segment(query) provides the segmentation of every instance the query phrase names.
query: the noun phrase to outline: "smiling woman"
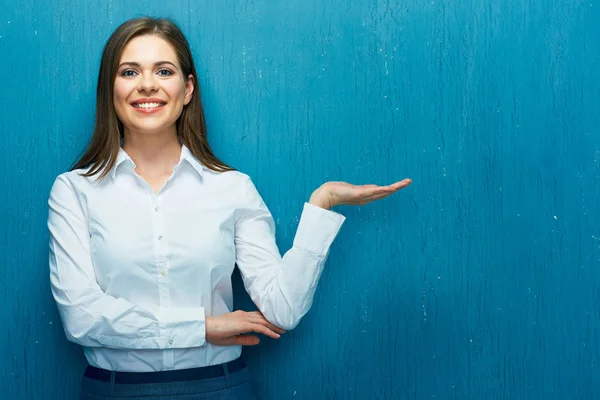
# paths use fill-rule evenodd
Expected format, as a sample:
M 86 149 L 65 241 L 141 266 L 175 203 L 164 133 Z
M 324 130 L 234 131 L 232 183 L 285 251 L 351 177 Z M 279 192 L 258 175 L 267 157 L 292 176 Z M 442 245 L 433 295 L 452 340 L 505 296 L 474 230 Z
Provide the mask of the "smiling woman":
M 50 263 L 51 286 L 68 339 L 82 346 L 89 365 L 82 380 L 81 399 L 178 399 L 254 399 L 249 372 L 240 358 L 242 345 L 258 345 L 257 332 L 274 339 L 296 326 L 309 309 L 330 248 L 346 218 L 328 209 L 339 204 L 362 204 L 386 197 L 411 183 L 408 178 L 388 186 L 367 185 L 356 186 L 343 182 L 328 182 L 316 189 L 304 206 L 292 248 L 282 257 L 276 244 L 273 218 L 249 176 L 230 168 L 214 156 L 208 144 L 195 69 L 188 43 L 178 27 L 168 20 L 144 18 L 124 22 L 112 35 L 104 48 L 98 80 L 95 130 L 89 148 L 72 170 L 57 177 L 49 197 Z M 260 312 L 233 311 L 231 274 L 237 264 L 247 291 Z
M 190 102 L 194 89 L 194 78 L 192 74 L 184 75 L 182 71 L 173 48 L 166 40 L 154 35 L 144 35 L 132 39 L 124 48 L 114 84 L 114 105 L 116 114 L 126 129 L 130 131 L 126 136 L 134 135 L 157 135 L 166 130 L 173 130 L 172 135 L 176 135 L 175 123 L 183 111 L 183 107 Z
M 192 95 L 199 92 L 194 62 L 187 40 L 179 28 L 171 20 L 146 18 L 128 20 L 117 28 L 108 40 L 103 51 L 97 86 L 96 117 L 94 133 L 88 150 L 75 165 L 73 169 L 86 169 L 84 175 L 90 177 L 98 175 L 101 180 L 113 167 L 122 146 L 128 146 L 123 142 L 132 141 L 141 134 L 147 139 L 154 133 L 154 139 L 160 141 L 167 137 L 177 137 L 203 165 L 212 170 L 223 172 L 233 170 L 214 155 L 208 143 L 203 110 L 200 95 Z M 158 112 L 155 119 L 134 118 L 131 109 L 147 111 L 151 114 L 165 108 L 166 113 Z M 170 123 L 168 135 L 160 135 L 160 125 Z M 165 103 L 163 107 L 153 108 L 157 103 Z M 133 135 L 126 134 L 126 130 L 132 130 Z

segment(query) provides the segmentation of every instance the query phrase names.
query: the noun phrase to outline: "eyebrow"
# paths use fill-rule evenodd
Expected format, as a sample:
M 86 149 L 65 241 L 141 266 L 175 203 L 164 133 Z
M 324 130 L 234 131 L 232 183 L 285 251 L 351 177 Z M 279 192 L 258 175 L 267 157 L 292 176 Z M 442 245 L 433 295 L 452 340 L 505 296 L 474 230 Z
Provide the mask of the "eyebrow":
M 177 68 L 177 66 L 173 63 L 169 61 L 159 61 L 154 63 L 154 67 L 166 64 L 172 65 L 176 70 Z M 136 67 L 140 68 L 140 64 L 136 62 L 124 62 L 120 64 L 119 67 L 120 68 L 126 65 L 129 66 Z

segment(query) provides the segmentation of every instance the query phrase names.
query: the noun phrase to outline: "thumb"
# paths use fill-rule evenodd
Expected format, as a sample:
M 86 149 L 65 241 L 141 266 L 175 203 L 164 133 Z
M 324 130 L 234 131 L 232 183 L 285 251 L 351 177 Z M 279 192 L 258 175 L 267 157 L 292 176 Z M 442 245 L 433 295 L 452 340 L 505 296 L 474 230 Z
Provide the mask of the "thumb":
M 256 336 L 252 335 L 237 335 L 235 339 L 234 344 L 246 346 L 251 346 L 256 345 L 260 343 L 260 339 Z

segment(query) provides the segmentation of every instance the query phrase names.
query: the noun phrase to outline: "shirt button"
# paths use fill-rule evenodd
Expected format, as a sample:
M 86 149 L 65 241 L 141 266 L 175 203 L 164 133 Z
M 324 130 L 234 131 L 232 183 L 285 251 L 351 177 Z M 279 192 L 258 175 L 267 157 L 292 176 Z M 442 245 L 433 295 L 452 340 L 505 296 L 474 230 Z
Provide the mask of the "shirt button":
M 167 275 L 167 271 L 163 269 L 163 270 L 160 271 L 161 275 L 166 276 Z
M 157 238 L 159 241 L 162 240 L 162 236 L 158 236 Z
M 160 207 L 156 207 L 155 210 L 157 213 L 159 211 Z
M 171 346 L 173 344 L 173 340 L 169 340 L 168 344 L 169 343 Z

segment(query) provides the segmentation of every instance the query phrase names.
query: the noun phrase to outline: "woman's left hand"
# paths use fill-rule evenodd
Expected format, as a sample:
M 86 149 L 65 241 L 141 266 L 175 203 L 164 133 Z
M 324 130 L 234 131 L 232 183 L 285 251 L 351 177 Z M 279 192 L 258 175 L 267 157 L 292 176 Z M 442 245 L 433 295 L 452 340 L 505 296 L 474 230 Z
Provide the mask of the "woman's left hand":
M 386 186 L 380 186 L 372 184 L 362 185 L 354 185 L 344 182 L 327 182 L 314 191 L 308 203 L 327 209 L 337 205 L 362 205 L 387 197 L 401 189 L 411 184 L 412 180 L 408 178 Z

